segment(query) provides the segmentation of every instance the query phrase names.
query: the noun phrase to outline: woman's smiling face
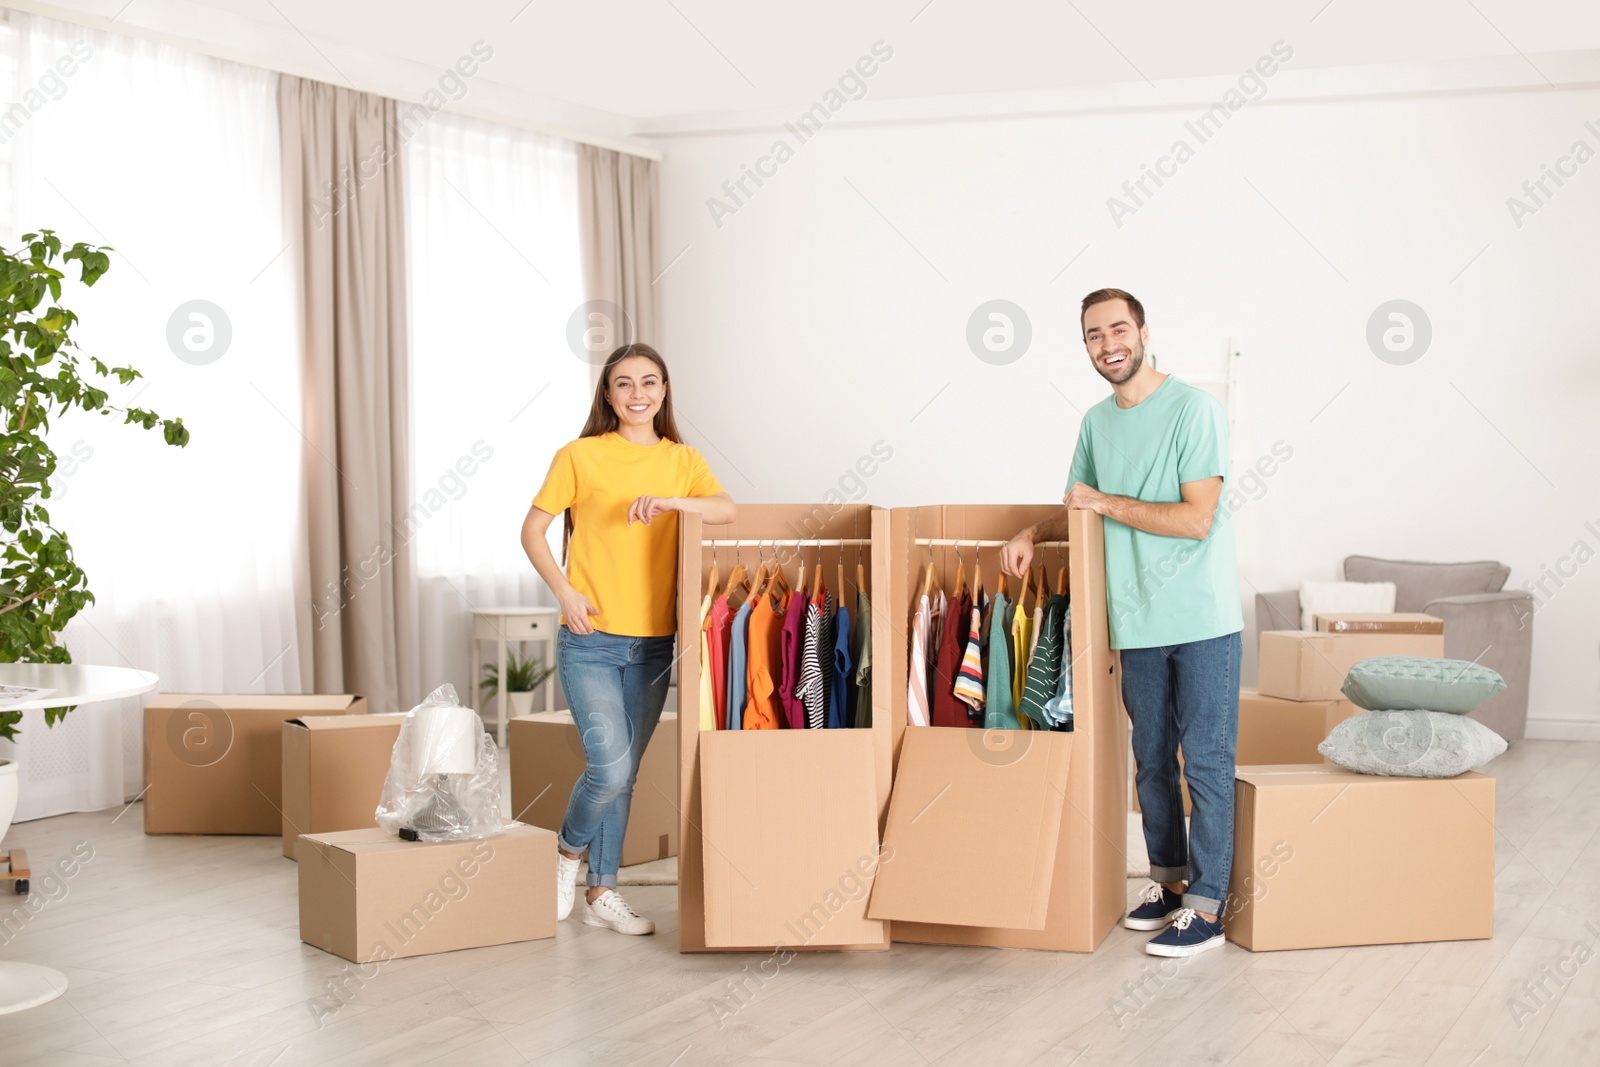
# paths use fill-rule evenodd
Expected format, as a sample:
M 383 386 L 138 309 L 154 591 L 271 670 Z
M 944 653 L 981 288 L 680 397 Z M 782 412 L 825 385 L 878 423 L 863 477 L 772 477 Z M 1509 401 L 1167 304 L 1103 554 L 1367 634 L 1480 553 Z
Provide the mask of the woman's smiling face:
M 666 386 L 660 369 L 654 361 L 644 356 L 631 356 L 621 360 L 611 368 L 607 396 L 621 424 L 647 427 L 651 425 L 665 398 Z

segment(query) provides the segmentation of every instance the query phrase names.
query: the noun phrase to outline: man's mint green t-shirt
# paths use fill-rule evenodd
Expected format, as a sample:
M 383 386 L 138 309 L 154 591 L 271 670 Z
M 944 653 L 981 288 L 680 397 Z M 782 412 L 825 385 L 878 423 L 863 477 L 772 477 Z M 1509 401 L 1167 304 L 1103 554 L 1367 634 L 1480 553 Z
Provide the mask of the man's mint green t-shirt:
M 1167 646 L 1225 636 L 1243 629 L 1234 537 L 1223 491 L 1209 535 L 1204 540 L 1163 536 L 1141 531 L 1107 517 L 1104 521 L 1105 561 L 1111 648 L 1116 649 Z M 1150 396 L 1130 409 L 1118 408 L 1114 394 L 1091 408 L 1082 421 L 1067 488 L 1078 481 L 1105 493 L 1156 503 L 1181 502 L 1181 483 L 1228 475 L 1228 429 L 1225 408 L 1212 396 L 1169 375 Z

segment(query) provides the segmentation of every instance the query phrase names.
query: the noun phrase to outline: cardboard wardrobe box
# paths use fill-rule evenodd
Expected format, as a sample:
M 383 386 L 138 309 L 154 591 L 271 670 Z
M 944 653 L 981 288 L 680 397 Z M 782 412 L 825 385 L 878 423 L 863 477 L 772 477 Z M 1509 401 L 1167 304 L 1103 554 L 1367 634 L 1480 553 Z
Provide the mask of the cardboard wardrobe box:
M 556 931 L 556 833 L 540 828 L 507 822 L 504 832 L 489 839 L 442 843 L 406 842 L 375 828 L 298 837 L 300 940 L 350 961 L 360 963 L 553 937 Z
M 1282 950 L 1491 938 L 1494 930 L 1495 779 L 1472 771 L 1448 780 L 1361 775 L 1330 764 L 1241 767 L 1236 775 L 1236 817 L 1233 862 L 1224 923 L 1227 938 L 1252 951 Z
M 895 628 L 880 581 L 887 570 L 888 511 L 865 504 L 741 504 L 735 523 L 705 527 L 696 513 L 679 515 L 678 687 L 677 807 L 679 814 L 678 942 L 680 951 L 887 951 L 891 924 L 865 916 L 866 901 L 879 867 L 879 831 L 888 802 L 892 774 L 890 712 L 882 665 Z M 701 601 L 714 559 L 723 580 L 740 559 L 748 570 L 776 561 L 793 584 L 803 559 L 809 586 L 819 564 L 830 591 L 854 616 L 860 584 L 870 593 L 872 641 L 871 728 L 702 731 L 699 727 Z
M 1066 569 L 1071 606 L 1074 731 L 990 730 L 908 724 L 908 621 L 930 559 L 942 589 L 953 591 L 958 568 L 965 564 L 969 581 L 978 560 L 989 593 L 997 589 L 999 545 L 1026 526 L 1061 512 L 1052 505 L 939 505 L 892 510 L 885 591 L 892 625 L 874 633 L 874 680 L 885 680 L 894 729 L 896 764 L 884 838 L 884 858 L 873 885 L 868 917 L 888 920 L 893 941 L 1091 953 L 1123 918 L 1127 899 L 1128 722 L 1116 699 L 1118 668 L 1108 642 L 1102 518 L 1088 511 L 1068 512 L 1066 544 L 1037 545 L 1034 566 L 1044 565 L 1052 590 Z
M 1383 614 L 1361 613 L 1316 614 L 1313 627 L 1319 632 L 1342 633 L 1377 633 L 1444 634 L 1444 622 L 1441 618 L 1421 613 L 1397 613 Z
M 1442 658 L 1444 653 L 1443 634 L 1347 633 L 1327 633 L 1312 631 L 1263 631 L 1260 636 L 1260 663 L 1257 689 L 1260 694 L 1294 701 L 1342 700 L 1341 687 L 1350 668 L 1359 661 L 1373 657 L 1397 655 Z
M 580 736 L 569 710 L 513 717 L 508 725 L 512 817 L 519 821 L 559 832 L 574 785 L 587 766 Z M 677 760 L 678 718 L 676 712 L 664 711 L 640 762 L 620 862 L 625 866 L 666 858 L 678 854 Z
M 282 832 L 282 722 L 295 717 L 366 715 L 368 705 L 359 695 L 269 695 L 156 693 L 144 707 L 144 829 L 147 834 L 224 834 L 280 836 Z
M 375 826 L 375 814 L 405 713 L 352 716 L 309 716 L 287 720 L 281 726 L 282 764 L 281 830 L 283 855 L 294 859 L 296 838 L 303 833 L 322 833 Z

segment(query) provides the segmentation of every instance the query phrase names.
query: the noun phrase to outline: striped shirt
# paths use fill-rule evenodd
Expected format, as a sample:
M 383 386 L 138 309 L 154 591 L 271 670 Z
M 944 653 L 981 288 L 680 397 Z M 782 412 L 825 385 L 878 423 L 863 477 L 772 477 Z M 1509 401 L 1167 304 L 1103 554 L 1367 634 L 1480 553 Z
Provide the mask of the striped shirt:
M 984 675 L 981 652 L 981 625 L 982 613 L 988 601 L 985 596 L 982 603 L 975 602 L 972 609 L 969 629 L 963 656 L 953 690 L 956 697 L 976 711 L 982 711 L 985 704 Z

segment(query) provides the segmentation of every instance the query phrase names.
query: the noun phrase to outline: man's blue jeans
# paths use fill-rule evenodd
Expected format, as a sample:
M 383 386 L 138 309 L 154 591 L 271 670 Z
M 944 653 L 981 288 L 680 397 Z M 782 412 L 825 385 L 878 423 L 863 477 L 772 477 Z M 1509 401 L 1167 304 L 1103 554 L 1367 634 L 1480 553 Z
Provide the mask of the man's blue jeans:
M 587 635 L 574 634 L 563 625 L 557 635 L 558 674 L 582 743 L 587 765 L 573 789 L 558 838 L 561 849 L 574 854 L 589 853 L 588 885 L 615 887 L 638 767 L 662 712 L 670 682 L 675 637 L 632 637 L 595 631 Z
M 1188 881 L 1183 906 L 1208 914 L 1222 914 L 1229 880 L 1233 848 L 1235 763 L 1242 636 L 1235 634 L 1171 646 L 1122 650 L 1122 693 L 1132 724 L 1132 744 L 1137 768 L 1136 781 L 1152 878 L 1156 882 Z M 1181 744 L 1183 771 L 1193 806 L 1186 841 L 1177 755 Z

